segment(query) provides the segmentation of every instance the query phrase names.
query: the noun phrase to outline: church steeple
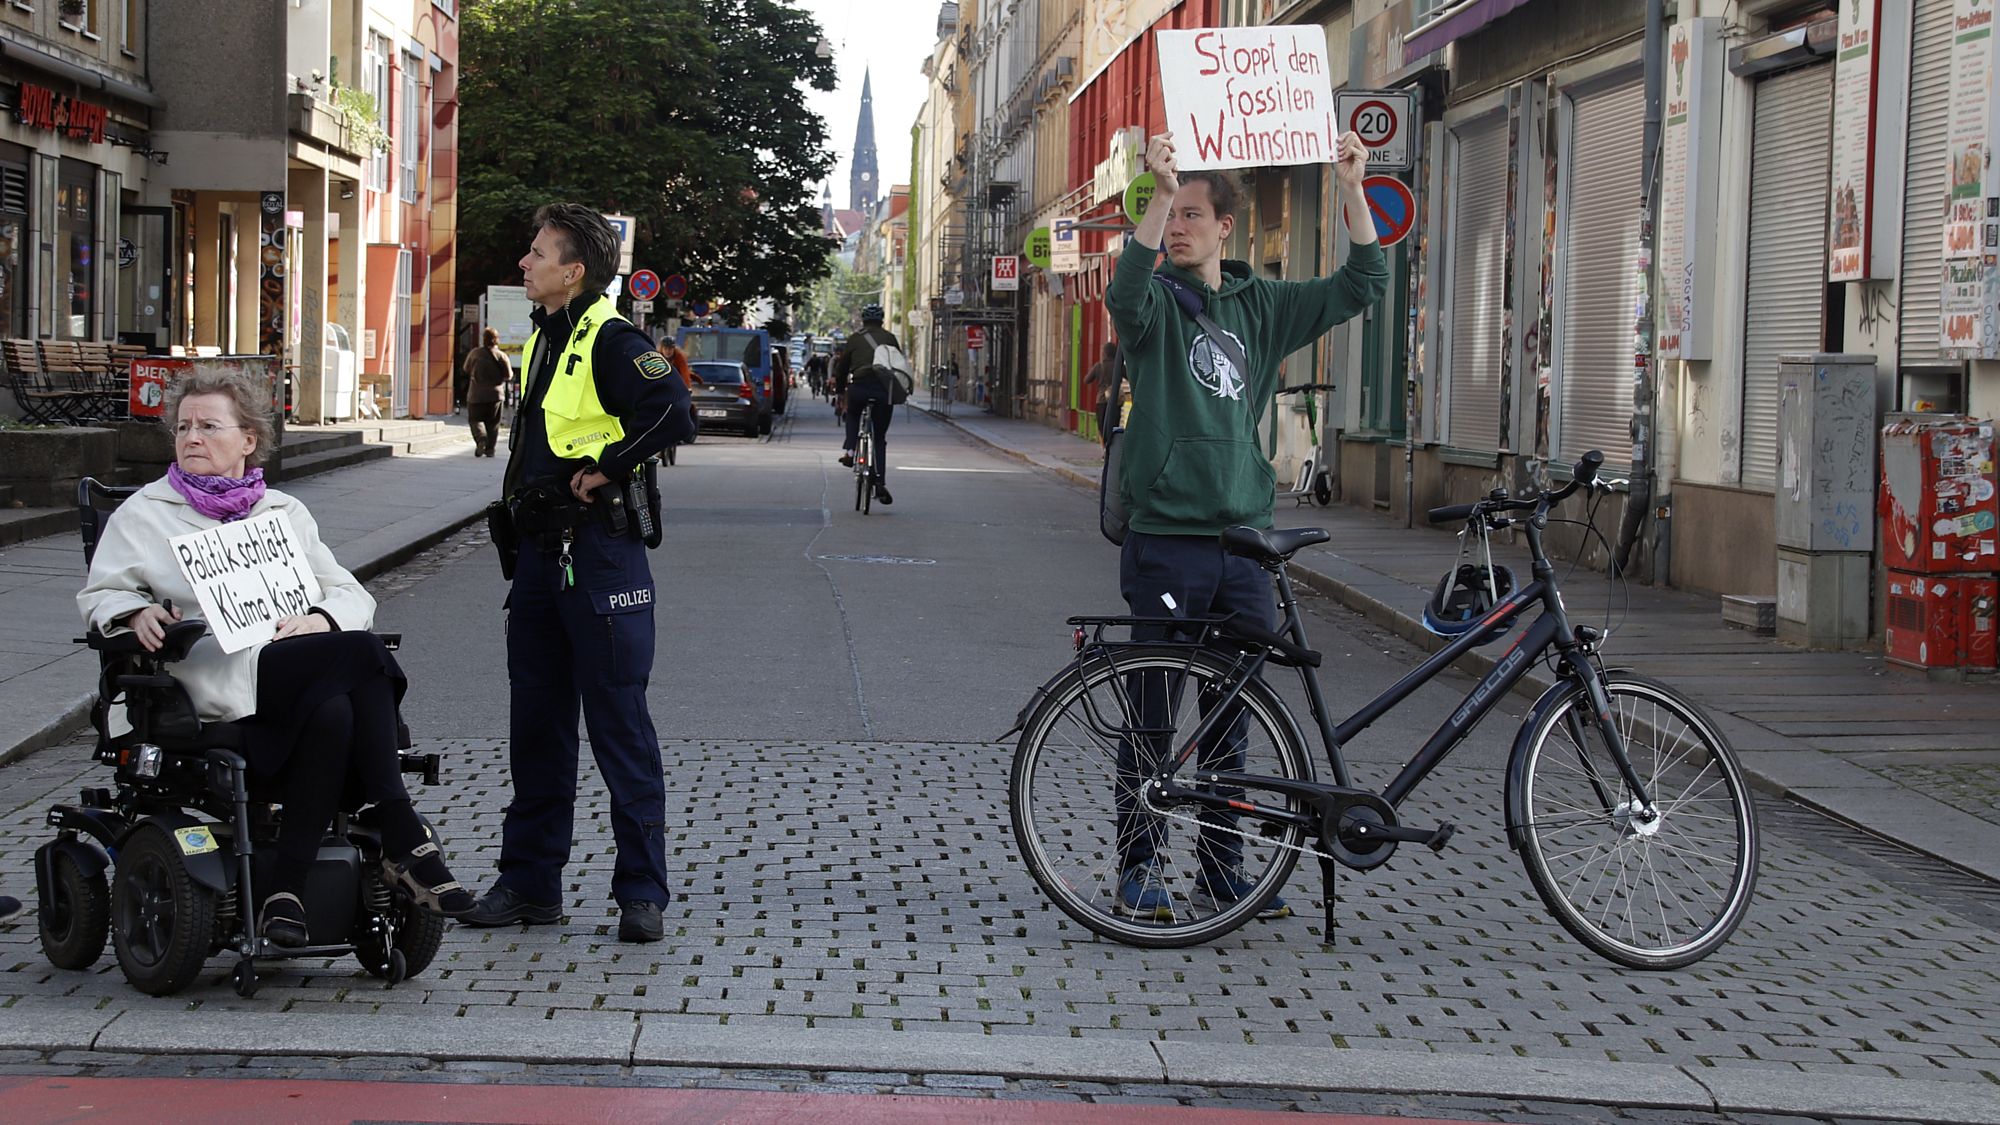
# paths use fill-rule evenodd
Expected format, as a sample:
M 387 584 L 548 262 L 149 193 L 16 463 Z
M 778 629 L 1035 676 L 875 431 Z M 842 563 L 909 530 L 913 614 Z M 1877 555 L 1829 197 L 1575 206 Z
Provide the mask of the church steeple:
M 850 209 L 870 215 L 880 194 L 873 121 L 870 70 L 864 69 L 864 79 L 860 103 L 860 109 L 852 155 L 850 178 Z

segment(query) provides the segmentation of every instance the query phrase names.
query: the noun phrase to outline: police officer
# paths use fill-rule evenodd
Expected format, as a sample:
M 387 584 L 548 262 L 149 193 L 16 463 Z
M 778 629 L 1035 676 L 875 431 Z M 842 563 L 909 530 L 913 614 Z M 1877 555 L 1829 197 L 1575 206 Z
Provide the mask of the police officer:
M 604 291 L 615 275 L 619 241 L 609 224 L 591 208 L 556 202 L 537 212 L 532 246 L 520 264 L 536 327 L 524 353 L 521 403 L 502 489 L 518 544 L 507 626 L 513 798 L 505 813 L 498 879 L 463 923 L 476 926 L 558 922 L 563 914 L 561 874 L 570 854 L 577 777 L 579 704 L 610 797 L 616 856 L 611 892 L 621 909 L 620 941 L 647 942 L 662 938 L 662 909 L 670 900 L 665 864 L 663 767 L 645 696 L 654 656 L 654 587 L 644 550 L 645 492 L 627 487 L 648 458 L 694 433 L 688 388 L 643 332 L 619 315 Z
M 877 463 L 874 467 L 875 501 L 883 505 L 892 505 L 893 499 L 886 485 L 886 432 L 893 417 L 893 403 L 888 377 L 869 371 L 876 348 L 885 345 L 901 348 L 897 337 L 883 326 L 883 308 L 871 302 L 860 311 L 864 329 L 848 337 L 830 365 L 835 383 L 845 394 L 843 466 L 853 467 L 861 420 L 872 413 Z

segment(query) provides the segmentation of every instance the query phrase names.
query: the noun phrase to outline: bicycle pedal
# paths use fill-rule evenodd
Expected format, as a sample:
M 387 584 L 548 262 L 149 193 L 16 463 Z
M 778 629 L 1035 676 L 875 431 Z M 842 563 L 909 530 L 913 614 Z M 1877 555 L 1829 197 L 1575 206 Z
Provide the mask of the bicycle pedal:
M 1450 822 L 1443 822 L 1425 843 L 1434 853 L 1441 853 L 1455 833 L 1456 825 Z

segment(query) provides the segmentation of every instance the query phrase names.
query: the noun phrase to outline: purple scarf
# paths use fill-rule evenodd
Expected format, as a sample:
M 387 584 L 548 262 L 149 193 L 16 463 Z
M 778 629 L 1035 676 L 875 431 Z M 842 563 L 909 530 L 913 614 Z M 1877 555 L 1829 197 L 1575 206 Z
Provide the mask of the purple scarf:
M 249 469 L 247 475 L 240 478 L 187 474 L 176 464 L 170 464 L 167 475 L 170 485 L 183 496 L 196 511 L 209 518 L 226 523 L 245 518 L 266 493 L 263 468 L 259 467 Z

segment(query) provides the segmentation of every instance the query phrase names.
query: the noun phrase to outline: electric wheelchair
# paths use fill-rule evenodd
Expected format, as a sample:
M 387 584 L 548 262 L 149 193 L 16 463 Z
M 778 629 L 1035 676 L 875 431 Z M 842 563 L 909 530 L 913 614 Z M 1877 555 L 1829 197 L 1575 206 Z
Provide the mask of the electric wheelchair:
M 147 654 L 130 632 L 107 638 L 95 630 L 80 640 L 100 655 L 100 679 L 90 715 L 96 734 L 95 759 L 114 768 L 112 787 L 85 788 L 76 804 L 56 805 L 46 817 L 58 835 L 35 852 L 41 947 L 51 963 L 63 969 L 85 969 L 100 960 L 108 935 L 125 976 L 140 991 L 157 996 L 175 993 L 194 981 L 211 955 L 230 950 L 237 957 L 231 977 L 239 996 L 255 995 L 259 960 L 354 955 L 366 970 L 392 986 L 431 964 L 445 931 L 445 920 L 381 877 L 382 844 L 367 811 L 343 811 L 323 839 L 303 895 L 310 945 L 282 948 L 259 936 L 255 887 L 270 877 L 281 810 L 247 776 L 242 728 L 232 723 L 203 723 L 170 668 L 206 633 L 206 625 L 191 618 L 168 627 L 162 649 Z M 88 477 L 78 485 L 77 499 L 86 565 L 93 556 L 106 518 L 135 488 L 107 487 Z M 439 755 L 409 753 L 409 735 L 398 717 L 403 772 L 438 784 Z M 131 729 L 111 734 L 120 708 Z M 387 648 L 396 649 L 399 636 L 380 634 Z

